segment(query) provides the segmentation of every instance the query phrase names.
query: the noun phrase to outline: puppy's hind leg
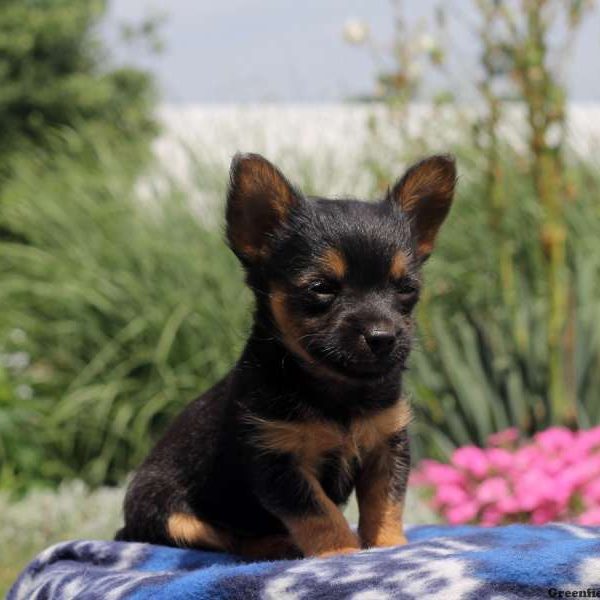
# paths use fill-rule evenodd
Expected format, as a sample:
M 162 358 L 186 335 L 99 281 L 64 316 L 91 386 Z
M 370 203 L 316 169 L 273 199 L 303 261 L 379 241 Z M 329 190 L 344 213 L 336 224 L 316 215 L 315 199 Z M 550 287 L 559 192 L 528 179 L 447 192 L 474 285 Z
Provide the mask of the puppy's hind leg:
M 303 555 L 294 544 L 289 535 L 272 535 L 261 537 L 237 537 L 216 528 L 191 514 L 181 512 L 177 512 L 170 515 L 167 521 L 167 532 L 174 544 L 178 546 L 220 551 L 238 555 L 251 560 L 273 560 L 291 558 L 299 558 Z
M 182 512 L 174 512 L 167 518 L 167 534 L 174 545 L 182 547 L 202 548 L 227 552 L 231 552 L 235 550 L 234 538 L 231 535 L 216 528 L 206 522 L 191 514 Z

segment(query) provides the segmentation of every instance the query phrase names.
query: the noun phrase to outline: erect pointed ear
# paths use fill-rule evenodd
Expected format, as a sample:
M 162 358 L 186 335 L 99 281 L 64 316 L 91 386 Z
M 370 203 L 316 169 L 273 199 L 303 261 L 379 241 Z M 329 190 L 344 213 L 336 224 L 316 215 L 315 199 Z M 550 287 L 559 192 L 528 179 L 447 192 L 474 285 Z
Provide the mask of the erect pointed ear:
M 404 212 L 410 216 L 412 232 L 415 238 L 418 256 L 421 260 L 425 260 L 431 252 L 439 229 L 448 214 L 453 198 L 456 181 L 456 172 L 455 161 L 451 156 L 437 155 L 425 159 L 410 167 L 401 179 L 397 182 L 389 193 L 388 199 L 394 203 Z
M 300 202 L 301 197 L 277 168 L 259 154 L 236 154 L 232 161 L 230 171 L 230 184 L 227 197 L 226 219 L 227 223 L 227 236 L 231 248 L 244 263 L 256 263 L 268 256 L 273 235 L 287 218 L 291 209 Z

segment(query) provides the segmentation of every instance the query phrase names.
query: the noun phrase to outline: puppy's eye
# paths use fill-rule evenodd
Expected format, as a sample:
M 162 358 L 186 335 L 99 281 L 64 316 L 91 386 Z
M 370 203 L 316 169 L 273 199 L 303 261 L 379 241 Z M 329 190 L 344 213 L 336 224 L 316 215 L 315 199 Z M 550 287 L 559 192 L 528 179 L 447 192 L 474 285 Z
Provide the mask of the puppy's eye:
M 419 292 L 418 288 L 414 283 L 409 280 L 405 279 L 401 279 L 394 282 L 394 286 L 401 300 L 406 302 L 415 301 L 417 297 Z
M 318 280 L 313 282 L 308 286 L 308 290 L 312 296 L 323 302 L 332 301 L 339 292 L 339 284 L 332 281 Z

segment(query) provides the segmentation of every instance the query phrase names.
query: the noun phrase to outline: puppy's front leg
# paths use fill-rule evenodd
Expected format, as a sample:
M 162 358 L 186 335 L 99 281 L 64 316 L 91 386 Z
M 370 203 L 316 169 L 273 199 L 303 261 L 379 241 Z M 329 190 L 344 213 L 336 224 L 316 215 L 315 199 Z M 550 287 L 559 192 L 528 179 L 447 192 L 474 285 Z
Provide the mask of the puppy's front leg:
M 359 520 L 359 533 L 363 547 L 380 547 L 406 544 L 402 516 L 407 482 L 410 466 L 410 448 L 406 430 L 402 430 L 389 438 L 384 444 L 374 449 L 365 459 L 357 481 L 356 489 L 360 515 Z
M 356 536 L 351 530 L 345 518 L 340 510 L 325 493 L 322 487 L 312 472 L 297 465 L 291 455 L 278 455 L 262 456 L 261 461 L 260 476 L 258 480 L 258 495 L 265 506 L 285 524 L 295 544 L 305 556 L 325 556 L 353 552 L 361 548 Z

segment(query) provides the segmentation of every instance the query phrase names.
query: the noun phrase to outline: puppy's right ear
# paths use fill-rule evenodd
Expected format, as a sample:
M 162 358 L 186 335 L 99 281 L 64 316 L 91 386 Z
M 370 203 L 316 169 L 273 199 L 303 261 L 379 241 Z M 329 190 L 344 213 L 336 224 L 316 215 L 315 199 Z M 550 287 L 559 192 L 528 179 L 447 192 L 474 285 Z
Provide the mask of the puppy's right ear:
M 453 199 L 456 182 L 456 165 L 453 157 L 446 155 L 436 155 L 425 159 L 413 165 L 395 185 L 388 195 L 388 200 L 399 207 L 410 218 L 412 231 L 415 238 L 417 254 L 421 261 L 425 261 L 432 251 L 436 237 L 442 224 L 448 215 Z
M 301 197 L 278 169 L 259 154 L 236 154 L 232 161 L 230 171 L 230 184 L 227 196 L 226 218 L 227 224 L 227 237 L 231 248 L 243 263 L 252 264 L 268 258 L 271 241 L 275 233 L 284 223 L 293 207 L 301 202 Z

